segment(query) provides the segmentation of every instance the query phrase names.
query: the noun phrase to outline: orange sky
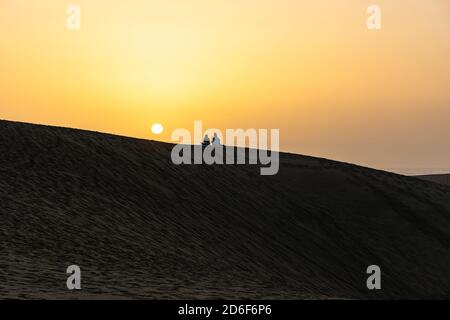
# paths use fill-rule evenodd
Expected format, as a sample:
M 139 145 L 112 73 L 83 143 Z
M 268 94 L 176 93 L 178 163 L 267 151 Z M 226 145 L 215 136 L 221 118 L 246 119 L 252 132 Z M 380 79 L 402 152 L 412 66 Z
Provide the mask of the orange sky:
M 0 118 L 14 120 L 95 130 L 151 139 L 168 141 L 172 130 L 179 127 L 191 129 L 195 120 L 203 120 L 205 127 L 230 128 L 280 128 L 281 150 L 325 157 L 380 168 L 450 168 L 450 2 L 446 0 L 341 0 L 157 0 L 110 1 L 102 0 L 0 0 Z M 366 28 L 366 7 L 375 3 L 382 8 L 382 30 L 373 32 Z M 67 5 L 78 4 L 82 10 L 81 31 L 69 31 L 66 27 Z M 154 122 L 161 122 L 166 129 L 161 136 L 154 136 L 149 129 Z

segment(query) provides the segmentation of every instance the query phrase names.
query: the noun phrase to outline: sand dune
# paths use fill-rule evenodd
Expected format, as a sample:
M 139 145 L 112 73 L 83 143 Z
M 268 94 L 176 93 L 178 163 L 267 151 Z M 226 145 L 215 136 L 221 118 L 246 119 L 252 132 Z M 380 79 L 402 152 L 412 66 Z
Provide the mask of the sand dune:
M 416 176 L 421 179 L 438 183 L 448 185 L 450 185 L 450 174 L 435 174 L 431 175 L 426 175 Z
M 422 180 L 323 159 L 291 154 L 281 154 L 280 173 L 274 176 L 259 176 L 259 167 L 247 165 L 221 166 L 174 166 L 170 160 L 170 144 L 77 130 L 0 121 L 0 298 L 276 298 L 292 299 L 305 298 L 450 298 L 450 187 Z M 82 291 L 67 291 L 65 269 L 73 263 L 82 268 Z M 366 287 L 366 267 L 373 263 L 382 268 L 382 291 L 369 291 Z

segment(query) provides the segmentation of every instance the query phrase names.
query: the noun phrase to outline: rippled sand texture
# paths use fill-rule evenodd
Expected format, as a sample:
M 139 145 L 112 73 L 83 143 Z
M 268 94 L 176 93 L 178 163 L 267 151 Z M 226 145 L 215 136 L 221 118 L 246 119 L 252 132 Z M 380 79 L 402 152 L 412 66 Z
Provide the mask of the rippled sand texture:
M 65 299 L 244 298 L 307 299 L 350 298 L 450 298 L 450 186 L 323 159 L 282 153 L 280 172 L 275 176 L 260 176 L 258 167 L 249 165 L 221 166 L 194 165 L 176 166 L 170 162 L 171 145 L 162 143 L 76 130 L 0 121 L 0 298 L 58 298 Z M 369 291 L 366 287 L 366 267 L 373 263 L 382 268 L 382 291 Z M 66 289 L 66 268 L 73 263 L 82 268 L 82 290 L 73 292 Z

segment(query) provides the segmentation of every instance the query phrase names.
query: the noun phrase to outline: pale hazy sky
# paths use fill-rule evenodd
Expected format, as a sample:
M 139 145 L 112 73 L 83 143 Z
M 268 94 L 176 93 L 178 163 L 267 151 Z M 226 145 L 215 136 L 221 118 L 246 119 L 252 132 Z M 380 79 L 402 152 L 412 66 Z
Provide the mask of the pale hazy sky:
M 203 120 L 205 127 L 230 128 L 280 128 L 281 150 L 325 157 L 380 168 L 450 168 L 450 0 L 173 0 L 138 0 L 128 1 L 94 0 L 0 0 L 0 118 L 6 119 L 87 129 L 158 140 L 168 141 L 172 130 L 179 127 L 191 129 L 195 120 Z M 371 4 L 380 5 L 382 12 L 382 28 L 377 32 L 366 28 L 366 9 Z M 68 4 L 78 4 L 81 9 L 81 31 L 69 31 L 66 26 Z M 161 136 L 154 136 L 149 129 L 154 122 L 161 122 L 166 129 Z

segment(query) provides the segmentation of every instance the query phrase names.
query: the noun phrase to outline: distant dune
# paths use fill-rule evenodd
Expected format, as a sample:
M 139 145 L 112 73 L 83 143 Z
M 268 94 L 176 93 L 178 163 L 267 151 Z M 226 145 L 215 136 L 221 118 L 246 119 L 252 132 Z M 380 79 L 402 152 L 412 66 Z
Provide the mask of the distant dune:
M 428 175 L 416 176 L 421 179 L 438 183 L 448 185 L 450 186 L 450 174 L 436 174 L 432 175 Z
M 450 298 L 450 187 L 414 178 L 328 160 L 291 154 L 281 154 L 280 172 L 274 176 L 260 176 L 258 167 L 249 165 L 219 166 L 195 165 L 175 166 L 170 161 L 171 144 L 77 130 L 0 121 L 0 298 L 56 298 L 69 299 L 92 298 L 273 298 L 277 299 L 328 298 L 358 299 L 367 298 Z M 73 263 L 82 268 L 82 290 L 74 292 L 66 289 L 66 268 Z M 369 291 L 366 287 L 366 268 L 374 263 L 382 269 L 382 291 Z

